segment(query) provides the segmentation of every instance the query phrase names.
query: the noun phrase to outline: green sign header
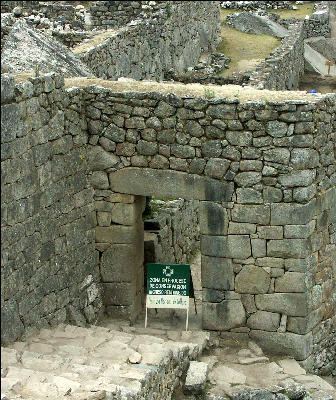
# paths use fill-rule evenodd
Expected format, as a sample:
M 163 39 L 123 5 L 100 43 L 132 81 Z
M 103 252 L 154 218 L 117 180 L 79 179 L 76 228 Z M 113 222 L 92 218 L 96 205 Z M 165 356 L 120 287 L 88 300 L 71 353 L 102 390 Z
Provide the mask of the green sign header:
M 190 277 L 190 265 L 186 264 L 169 264 L 149 263 L 147 266 L 147 307 L 152 308 L 187 308 L 189 305 Z

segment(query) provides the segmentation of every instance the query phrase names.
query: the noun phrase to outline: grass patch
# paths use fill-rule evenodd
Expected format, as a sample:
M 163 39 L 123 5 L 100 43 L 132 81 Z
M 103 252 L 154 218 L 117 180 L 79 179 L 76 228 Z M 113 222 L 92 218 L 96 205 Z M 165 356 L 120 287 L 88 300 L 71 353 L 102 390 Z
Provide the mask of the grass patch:
M 97 34 L 94 37 L 88 40 L 81 43 L 72 49 L 72 52 L 76 55 L 80 55 L 86 53 L 91 47 L 95 47 L 99 45 L 105 41 L 109 38 L 114 36 L 118 31 L 119 30 L 107 30 Z
M 221 35 L 222 39 L 217 51 L 222 53 L 231 58 L 231 62 L 228 69 L 222 71 L 218 76 L 228 76 L 235 72 L 241 72 L 255 69 L 257 65 L 271 53 L 274 49 L 280 45 L 281 39 L 265 34 L 247 34 L 226 25 L 226 18 L 229 14 L 242 12 L 242 10 L 226 9 L 221 9 L 222 29 Z M 267 10 L 271 13 L 276 13 L 282 18 L 288 18 L 292 17 L 304 19 L 306 15 L 311 16 L 314 11 L 314 2 L 304 2 L 304 4 L 298 6 L 298 10 L 275 10 L 271 9 Z
M 285 10 L 268 10 L 269 12 L 274 13 L 280 15 L 281 18 L 290 18 L 292 17 L 301 19 L 305 19 L 306 15 L 307 15 L 311 16 L 314 11 L 314 2 L 310 2 L 304 1 L 304 4 L 300 5 L 296 5 L 298 8 L 298 10 L 289 10 L 283 9 Z
M 281 44 L 281 40 L 270 35 L 262 34 L 248 34 L 237 30 L 225 24 L 222 28 L 222 40 L 217 50 L 218 51 L 231 58 L 231 63 L 229 63 L 229 68 L 222 71 L 218 76 L 226 76 L 230 75 L 234 72 L 240 72 L 250 70 L 254 70 L 257 65 L 270 54 L 272 50 Z
M 204 98 L 204 91 L 209 90 L 214 93 L 215 98 L 225 97 L 228 99 L 233 99 L 238 98 L 241 103 L 257 100 L 279 101 L 294 100 L 305 100 L 315 102 L 315 95 L 298 91 L 282 91 L 260 90 L 252 88 L 244 87 L 237 85 L 204 85 L 197 83 L 188 84 L 147 81 L 111 81 L 94 78 L 90 79 L 83 77 L 65 78 L 65 88 L 78 87 L 85 87 L 95 85 L 109 89 L 115 92 L 150 92 L 155 91 L 164 94 L 174 93 L 179 96 L 191 94 L 197 97 Z

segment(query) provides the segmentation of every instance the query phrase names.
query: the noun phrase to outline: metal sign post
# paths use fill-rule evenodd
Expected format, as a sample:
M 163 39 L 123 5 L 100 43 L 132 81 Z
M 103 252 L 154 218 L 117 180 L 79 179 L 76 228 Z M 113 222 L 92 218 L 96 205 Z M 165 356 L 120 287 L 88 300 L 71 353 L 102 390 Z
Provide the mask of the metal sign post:
M 147 311 L 148 308 L 178 308 L 187 310 L 186 321 L 186 332 L 188 328 L 189 308 L 190 276 L 190 265 L 186 264 L 169 264 L 149 263 L 147 266 L 147 286 L 146 305 L 145 328 L 147 327 L 148 316 Z

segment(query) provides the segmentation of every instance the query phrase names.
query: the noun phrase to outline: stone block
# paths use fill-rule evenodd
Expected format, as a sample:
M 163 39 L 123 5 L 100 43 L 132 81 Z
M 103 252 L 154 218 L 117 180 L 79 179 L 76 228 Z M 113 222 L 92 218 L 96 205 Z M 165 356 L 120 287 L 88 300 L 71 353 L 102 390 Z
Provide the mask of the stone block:
M 201 235 L 201 253 L 205 255 L 217 257 L 225 257 L 230 258 L 245 259 L 251 256 L 251 247 L 250 240 L 249 236 L 245 235 L 239 235 L 217 236 Z
M 304 273 L 294 272 L 285 272 L 284 276 L 278 277 L 275 281 L 275 292 L 286 293 L 303 293 L 307 291 L 306 277 Z
M 232 221 L 237 222 L 254 223 L 259 224 L 263 224 L 267 225 L 270 221 L 270 206 L 264 205 L 247 205 L 235 204 L 233 209 L 231 213 L 232 217 Z
M 313 347 L 313 343 L 312 334 L 303 335 L 299 335 L 292 333 L 265 332 L 258 330 L 250 330 L 250 337 L 258 343 L 264 351 L 272 354 L 283 355 L 287 355 L 293 357 L 297 360 L 304 360 L 311 354 Z
M 314 329 L 321 321 L 323 317 L 323 315 L 320 308 L 311 312 L 305 317 L 288 317 L 287 324 L 287 331 L 299 334 L 306 334 Z
M 230 161 L 219 158 L 210 158 L 207 162 L 206 166 L 204 171 L 206 175 L 212 178 L 221 179 L 223 178 L 230 165 Z
M 194 394 L 201 394 L 205 386 L 207 378 L 208 368 L 208 364 L 204 362 L 191 361 L 189 365 L 185 382 L 185 388 L 190 392 Z
M 316 150 L 310 149 L 304 149 L 301 148 L 297 149 L 293 149 L 291 152 L 291 156 L 290 161 L 293 166 L 297 169 L 301 169 L 312 168 L 316 167 L 318 165 L 319 157 L 318 153 Z
M 256 225 L 257 224 L 243 223 L 229 222 L 229 226 L 228 233 L 231 234 L 253 234 L 255 233 L 257 228 Z
M 257 311 L 257 312 L 253 314 L 248 318 L 247 322 L 247 326 L 252 329 L 255 329 L 265 331 L 277 331 L 280 321 L 280 315 L 279 313 L 275 313 L 263 311 Z
M 263 189 L 263 201 L 266 203 L 276 203 L 281 202 L 283 198 L 283 194 L 281 189 L 276 188 L 268 186 Z
M 141 216 L 142 211 L 139 203 L 137 202 L 131 204 L 119 203 L 115 203 L 113 207 L 111 215 L 112 217 L 112 222 L 115 223 L 123 225 L 134 225 Z
M 305 258 L 309 256 L 312 252 L 312 248 L 311 243 L 309 239 L 284 239 L 280 240 L 270 240 L 267 244 L 267 257 L 291 258 Z
M 283 359 L 277 361 L 278 365 L 283 369 L 284 373 L 292 376 L 303 375 L 307 374 L 306 373 L 305 369 L 303 369 L 297 361 L 293 359 Z
M 227 131 L 226 134 L 226 138 L 231 145 L 238 146 L 250 146 L 252 143 L 252 133 L 247 131 L 243 131 L 239 132 L 235 131 Z
M 231 197 L 233 192 L 233 183 L 225 182 L 221 182 L 213 179 L 178 171 L 170 171 L 131 167 L 114 172 L 109 174 L 110 183 L 112 190 L 121 193 L 130 193 L 135 195 L 150 196 L 155 196 L 159 195 L 164 198 L 179 197 L 189 200 L 195 199 L 211 201 L 231 201 Z
M 247 294 L 242 294 L 241 296 L 241 300 L 246 311 L 249 314 L 255 313 L 257 310 L 255 303 L 254 296 L 255 295 Z
M 267 161 L 274 163 L 278 163 L 287 165 L 289 161 L 290 157 L 290 152 L 288 149 L 284 148 L 276 148 L 274 149 L 268 149 L 263 151 L 264 160 Z
M 287 204 L 283 203 L 279 204 L 271 204 L 271 225 L 303 225 L 309 223 L 314 217 L 316 205 L 316 200 L 312 200 L 306 204 L 294 204 L 296 203 Z
M 316 254 L 308 257 L 304 259 L 293 259 L 295 258 L 289 259 L 285 259 L 285 269 L 292 272 L 304 272 L 308 270 L 314 265 L 317 263 L 317 256 Z
M 143 249 L 141 252 L 141 247 L 131 246 L 128 244 L 114 244 L 107 250 L 102 253 L 100 268 L 102 281 L 106 283 L 111 282 L 132 282 L 135 277 L 135 271 L 137 267 L 143 263 Z
M 259 204 L 263 203 L 263 198 L 261 192 L 251 188 L 237 188 L 236 192 L 237 196 L 237 203 L 250 204 Z
M 235 279 L 235 289 L 238 293 L 255 294 L 267 293 L 269 289 L 270 283 L 270 275 L 262 268 L 251 265 L 246 265 L 242 269 L 237 275 Z
M 221 205 L 213 202 L 209 202 L 201 201 L 200 204 L 200 211 L 199 215 L 200 223 L 200 233 L 208 235 L 226 235 L 228 231 L 228 218 L 226 209 Z
M 266 240 L 262 239 L 251 239 L 252 253 L 253 258 L 266 257 Z
M 208 288 L 220 290 L 234 290 L 233 269 L 232 262 L 230 258 L 226 258 L 210 257 L 202 255 L 201 264 L 202 285 L 204 288 Z
M 138 238 L 139 231 L 136 227 L 132 226 L 112 225 L 110 226 L 97 226 L 95 229 L 95 238 L 96 242 L 101 243 L 134 243 Z
M 308 224 L 302 225 L 285 225 L 284 228 L 284 237 L 287 238 L 300 238 L 304 239 L 309 237 L 313 232 L 316 224 L 314 219 L 312 222 L 311 220 Z
M 315 195 L 317 190 L 315 184 L 312 184 L 306 187 L 295 187 L 293 190 L 293 199 L 295 202 L 302 203 L 306 203 L 312 199 Z
M 224 299 L 226 296 L 225 292 L 223 291 L 205 288 L 203 286 L 202 293 L 202 301 L 205 302 L 215 303 L 219 303 L 224 300 Z
M 245 311 L 241 301 L 239 300 L 226 300 L 220 303 L 202 303 L 202 316 L 203 324 L 202 322 L 203 329 L 216 330 L 227 330 L 245 325 Z
M 276 312 L 290 316 L 298 316 L 303 317 L 307 316 L 308 312 L 308 301 L 306 293 L 273 293 L 271 294 L 259 294 L 255 296 L 256 305 L 259 310 L 269 311 L 272 312 Z
M 103 283 L 103 303 L 105 306 L 118 305 L 125 305 L 123 306 L 131 305 L 134 300 L 135 294 L 135 287 L 134 283 L 124 282 L 116 282 L 112 283 Z
M 304 170 L 294 171 L 290 173 L 284 174 L 280 174 L 278 178 L 280 184 L 284 187 L 297 187 L 308 186 L 312 184 L 316 176 L 316 171 L 311 169 L 307 170 Z
M 285 136 L 287 132 L 287 125 L 285 122 L 275 121 L 270 121 L 266 123 L 266 133 L 267 133 L 273 137 L 278 138 Z
M 20 338 L 24 331 L 24 326 L 20 318 L 17 303 L 13 300 L 10 300 L 2 302 L 1 307 L 1 336 L 2 344 L 6 344 L 14 341 Z
M 282 239 L 283 237 L 283 227 L 281 226 L 258 226 L 257 229 L 257 233 L 259 238 L 264 239 Z
M 89 152 L 88 167 L 91 171 L 103 170 L 114 167 L 119 161 L 119 157 L 118 157 L 111 153 L 105 151 L 102 147 L 98 146 L 93 146 L 89 148 Z
M 250 187 L 260 182 L 262 177 L 262 176 L 260 172 L 240 172 L 235 176 L 234 180 L 239 187 Z
M 110 226 L 112 217 L 111 213 L 107 212 L 97 212 L 97 222 L 99 226 L 103 226 L 106 227 Z

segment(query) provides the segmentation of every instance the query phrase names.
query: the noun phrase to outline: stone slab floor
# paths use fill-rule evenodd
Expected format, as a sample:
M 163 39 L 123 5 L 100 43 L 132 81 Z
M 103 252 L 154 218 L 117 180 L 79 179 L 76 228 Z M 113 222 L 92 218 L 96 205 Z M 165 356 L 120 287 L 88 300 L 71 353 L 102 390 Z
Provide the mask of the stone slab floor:
M 185 332 L 186 310 L 149 310 L 148 327 L 144 329 L 144 313 L 132 327 L 128 322 L 106 318 L 100 325 L 86 328 L 64 325 L 49 330 L 45 329 L 22 342 L 18 342 L 1 349 L 1 400 L 23 399 L 28 400 L 52 399 L 79 400 L 135 399 L 152 400 L 289 400 L 336 400 L 336 390 L 332 382 L 315 375 L 308 374 L 295 360 L 288 358 L 277 358 L 265 355 L 255 343 L 250 341 L 238 341 L 213 332 L 201 332 L 201 321 L 200 256 L 196 256 L 191 267 L 196 297 L 197 315 L 195 311 L 194 301 L 190 298 L 189 317 L 189 331 Z M 197 360 L 206 372 L 202 382 L 193 382 L 193 376 L 187 378 L 188 385 L 184 385 L 190 360 Z

